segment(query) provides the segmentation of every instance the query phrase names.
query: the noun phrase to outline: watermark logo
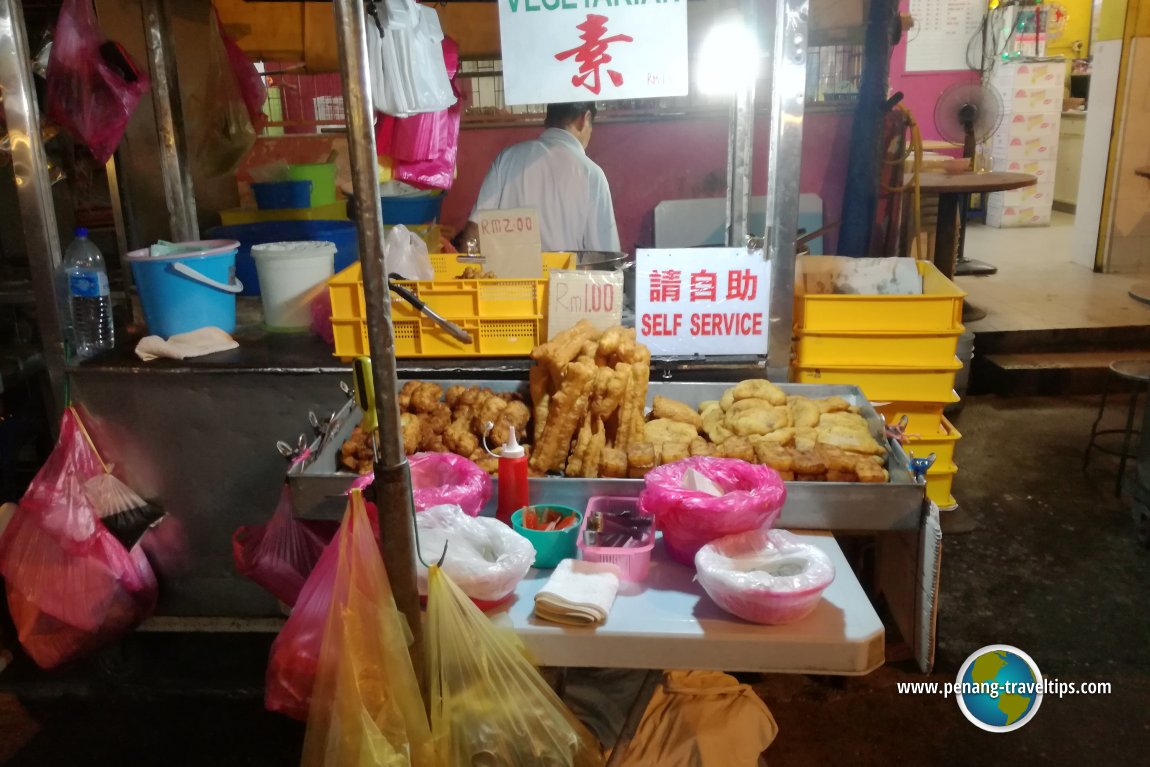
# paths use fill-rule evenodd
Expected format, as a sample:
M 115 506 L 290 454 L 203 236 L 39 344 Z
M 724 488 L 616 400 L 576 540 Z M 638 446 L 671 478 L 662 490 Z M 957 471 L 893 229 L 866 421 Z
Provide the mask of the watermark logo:
M 955 692 L 960 710 L 972 724 L 988 732 L 1001 733 L 1014 731 L 1024 726 L 1035 716 L 1042 702 L 1045 685 L 1038 667 L 1029 655 L 1013 646 L 997 644 L 986 646 L 972 653 L 963 664 L 956 677 Z

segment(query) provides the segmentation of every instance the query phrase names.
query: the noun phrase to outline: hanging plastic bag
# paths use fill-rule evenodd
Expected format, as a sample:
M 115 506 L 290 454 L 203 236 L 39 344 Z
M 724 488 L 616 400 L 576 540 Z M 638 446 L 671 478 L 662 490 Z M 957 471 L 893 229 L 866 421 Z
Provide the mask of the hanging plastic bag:
M 267 99 L 267 89 L 261 74 L 254 64 L 234 40 L 226 34 L 218 13 L 213 4 L 212 12 L 221 40 L 226 51 L 229 64 L 237 83 L 238 88 L 254 128 L 258 131 L 267 121 L 267 116 L 263 112 L 263 107 Z
M 664 541 L 668 554 L 678 562 L 692 567 L 697 551 L 706 544 L 724 536 L 771 526 L 780 512 L 786 497 L 786 487 L 776 471 L 766 466 L 754 465 L 739 460 L 707 457 L 692 457 L 659 467 L 646 474 L 645 487 L 640 496 L 640 509 L 647 514 L 654 514 L 664 535 Z M 689 470 L 694 470 L 717 485 L 723 494 L 718 496 L 684 487 L 684 477 Z
M 105 38 L 98 25 L 91 0 L 64 0 L 58 19 L 47 71 L 46 112 L 51 119 L 66 129 L 88 148 L 97 162 L 104 164 L 114 153 L 141 98 L 150 88 L 150 79 L 120 45 Z
M 402 225 L 395 225 L 388 231 L 385 240 L 385 262 L 388 273 L 397 273 L 407 280 L 434 280 L 434 270 L 431 264 L 426 244 L 423 239 Z
M 373 99 L 377 111 L 398 117 L 445 110 L 456 101 L 442 57 L 443 34 L 436 9 L 419 5 L 413 0 L 386 0 L 381 13 L 377 4 L 375 16 L 367 24 L 367 40 Z
M 409 457 L 415 511 L 422 511 L 429 508 L 446 504 L 459 506 L 467 515 L 478 516 L 492 495 L 493 484 L 490 476 L 473 461 L 453 453 L 417 453 Z
M 427 622 L 431 725 L 438 756 L 443 765 L 493 764 L 503 767 L 537 767 L 544 765 L 579 767 L 602 764 L 595 738 L 579 723 L 526 658 L 514 633 L 499 631 L 439 567 L 430 568 Z
M 157 581 L 143 552 L 138 546 L 129 551 L 98 521 L 97 513 L 83 486 L 103 471 L 101 461 L 82 434 L 76 413 L 70 408 L 64 412 L 58 444 L 32 482 L 0 539 L 0 573 L 4 576 L 9 607 L 22 646 L 41 668 L 52 668 L 93 651 L 123 636 L 151 613 L 157 597 Z
M 215 177 L 233 172 L 254 145 L 256 133 L 242 89 L 233 67 L 217 15 L 214 24 L 209 24 L 206 55 L 207 61 L 207 79 L 204 91 L 206 101 L 197 112 L 199 116 L 199 129 L 193 157 L 197 169 L 205 176 Z
M 270 520 L 263 525 L 239 527 L 232 536 L 233 557 L 237 571 L 255 582 L 288 606 L 294 606 L 303 586 L 319 559 L 329 539 L 321 530 L 329 525 L 298 521 L 294 515 L 290 488 L 284 484 L 278 504 Z
M 455 177 L 462 103 L 458 100 L 446 110 L 393 120 L 395 124 L 389 143 L 395 161 L 393 172 L 395 178 L 421 188 L 448 190 L 452 187 Z M 454 40 L 445 37 L 442 44 L 445 63 L 457 100 L 460 95 L 454 84 L 459 65 L 458 47 Z
M 510 596 L 531 567 L 535 558 L 535 549 L 529 541 L 504 523 L 491 517 L 470 517 L 457 505 L 442 505 L 426 509 L 417 515 L 418 540 L 423 561 L 437 561 L 446 549 L 443 569 L 461 589 L 482 609 L 490 609 Z M 427 595 L 428 568 L 417 562 L 418 587 L 421 595 Z
M 352 492 L 342 526 L 337 565 L 310 709 L 301 765 L 307 767 L 435 767 L 436 763 L 427 719 L 408 648 L 412 639 L 404 617 L 398 612 L 360 492 Z

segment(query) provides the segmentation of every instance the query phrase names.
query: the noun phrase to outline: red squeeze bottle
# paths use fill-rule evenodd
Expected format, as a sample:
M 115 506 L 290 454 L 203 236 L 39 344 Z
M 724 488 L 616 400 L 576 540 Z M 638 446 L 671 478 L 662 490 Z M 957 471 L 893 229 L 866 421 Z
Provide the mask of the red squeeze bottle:
M 513 512 L 529 505 L 528 468 L 528 460 L 522 446 L 518 444 L 514 426 L 511 426 L 507 443 L 501 449 L 498 465 L 498 488 L 497 519 L 510 526 Z

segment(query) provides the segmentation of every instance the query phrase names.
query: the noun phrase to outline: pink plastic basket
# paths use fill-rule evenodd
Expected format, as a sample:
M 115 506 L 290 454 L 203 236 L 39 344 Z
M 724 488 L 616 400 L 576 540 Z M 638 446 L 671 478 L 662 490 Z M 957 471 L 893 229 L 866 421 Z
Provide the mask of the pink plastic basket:
M 589 562 L 607 563 L 616 565 L 620 570 L 622 579 L 628 581 L 642 581 L 646 576 L 649 569 L 655 538 L 654 526 L 650 529 L 647 539 L 640 545 L 632 547 L 608 547 L 584 545 L 584 533 L 591 517 L 596 511 L 607 514 L 617 513 L 626 508 L 637 514 L 639 510 L 639 499 L 635 497 L 594 496 L 589 499 L 580 529 L 578 540 L 578 548 L 582 559 Z

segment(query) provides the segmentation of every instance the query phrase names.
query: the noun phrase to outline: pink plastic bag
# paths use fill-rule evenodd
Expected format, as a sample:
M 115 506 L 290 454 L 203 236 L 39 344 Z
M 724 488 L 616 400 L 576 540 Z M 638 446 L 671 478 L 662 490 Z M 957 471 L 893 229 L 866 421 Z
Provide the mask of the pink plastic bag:
M 307 522 L 295 519 L 289 486 L 284 484 L 277 507 L 270 520 L 263 525 L 239 527 L 232 537 L 233 557 L 237 571 L 257 583 L 281 601 L 290 606 L 294 605 L 304 584 L 320 557 L 332 533 L 331 523 Z
M 58 19 L 47 72 L 46 114 L 85 145 L 99 163 L 105 163 L 114 153 L 141 98 L 150 88 L 150 78 L 120 47 L 106 39 L 100 29 L 90 0 L 64 0 Z
M 786 498 L 785 486 L 778 473 L 769 467 L 750 464 L 739 460 L 707 457 L 693 457 L 659 467 L 646 474 L 645 487 L 640 496 L 641 512 L 655 515 L 668 553 L 673 559 L 689 566 L 693 565 L 696 553 L 706 544 L 724 536 L 771 526 L 778 516 Z M 689 469 L 693 469 L 717 484 L 725 492 L 720 497 L 682 487 L 683 479 Z
M 233 73 L 254 129 L 259 130 L 268 119 L 262 110 L 267 98 L 267 90 L 262 76 L 254 64 L 232 38 L 227 35 L 217 12 L 213 5 L 213 15 Z
M 493 484 L 489 475 L 475 463 L 466 458 L 450 453 L 416 453 L 409 458 L 412 481 L 414 506 L 417 512 L 439 505 L 459 505 L 469 516 L 478 516 L 492 494 Z
M 377 126 L 377 151 L 394 158 L 393 178 L 423 188 L 450 190 L 453 183 L 458 152 L 458 144 L 462 106 L 454 81 L 459 68 L 458 44 L 446 36 L 441 43 L 448 75 L 457 99 L 452 106 L 439 112 L 418 114 L 408 118 L 381 117 Z
M 103 472 L 99 459 L 80 431 L 76 414 L 69 408 L 64 414 L 58 444 L 32 482 L 0 539 L 0 573 L 4 576 L 9 607 L 22 646 L 38 665 L 48 669 L 101 648 L 124 635 L 152 612 L 157 596 L 157 581 L 143 552 L 138 546 L 129 551 L 103 526 L 83 487 L 86 481 Z

